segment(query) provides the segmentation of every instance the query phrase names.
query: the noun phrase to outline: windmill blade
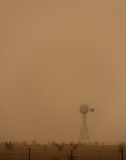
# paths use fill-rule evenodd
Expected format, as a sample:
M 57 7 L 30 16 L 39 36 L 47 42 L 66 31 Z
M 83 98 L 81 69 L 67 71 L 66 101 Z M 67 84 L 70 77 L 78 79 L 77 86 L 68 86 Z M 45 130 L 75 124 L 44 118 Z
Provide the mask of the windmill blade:
M 87 105 L 85 104 L 83 105 L 81 105 L 80 108 L 80 112 L 84 115 L 88 113 L 89 109 Z
M 90 111 L 93 112 L 94 112 L 94 108 L 91 108 Z

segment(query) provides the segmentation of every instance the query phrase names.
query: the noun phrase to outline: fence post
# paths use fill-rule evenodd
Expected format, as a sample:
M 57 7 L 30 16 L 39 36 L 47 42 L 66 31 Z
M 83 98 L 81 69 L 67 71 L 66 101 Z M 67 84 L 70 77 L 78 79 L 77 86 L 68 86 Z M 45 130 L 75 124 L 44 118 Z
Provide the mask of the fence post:
M 29 160 L 30 160 L 30 146 L 29 148 Z
M 51 160 L 51 148 L 50 150 L 50 160 Z
M 122 160 L 123 160 L 123 150 L 121 153 Z
M 73 160 L 73 150 L 71 150 L 71 153 L 70 160 Z
M 12 160 L 12 150 L 11 152 L 11 160 Z
M 99 152 L 99 156 L 98 154 L 99 157 L 99 160 L 101 159 L 101 151 L 97 151 Z

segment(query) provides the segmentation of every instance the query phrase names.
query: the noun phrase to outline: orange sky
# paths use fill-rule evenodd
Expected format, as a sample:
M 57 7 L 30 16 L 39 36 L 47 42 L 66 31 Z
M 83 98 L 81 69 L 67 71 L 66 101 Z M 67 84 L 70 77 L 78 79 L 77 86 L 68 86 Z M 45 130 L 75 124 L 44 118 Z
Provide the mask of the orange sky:
M 101 0 L 84 0 L 66 0 L 62 1 L 56 0 L 23 0 L 19 1 L 15 0 L 1 0 L 0 3 L 0 67 L 0 104 L 1 108 L 0 117 L 0 127 L 1 125 L 0 141 L 10 140 L 13 141 L 21 141 L 25 140 L 30 142 L 35 140 L 41 143 L 46 143 L 50 141 L 65 142 L 78 141 L 82 119 L 79 110 L 79 106 L 85 103 L 95 108 L 95 113 L 89 113 L 87 119 L 91 142 L 97 140 L 100 142 L 111 143 L 126 142 L 126 131 L 125 124 L 126 118 L 125 114 L 126 110 L 126 103 L 125 99 L 126 91 L 126 76 L 125 72 L 126 68 L 126 23 L 125 19 L 126 15 L 126 1 L 122 0 Z

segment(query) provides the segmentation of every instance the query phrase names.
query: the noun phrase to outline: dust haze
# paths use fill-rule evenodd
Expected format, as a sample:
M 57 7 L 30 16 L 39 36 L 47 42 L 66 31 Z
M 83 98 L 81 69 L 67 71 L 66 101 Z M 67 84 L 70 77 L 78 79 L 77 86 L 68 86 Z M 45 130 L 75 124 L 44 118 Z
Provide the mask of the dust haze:
M 23 0 L 19 1 L 15 0 L 1 0 L 0 3 L 0 89 L 0 124 L 1 128 L 0 135 L 0 141 L 30 141 L 35 140 L 41 143 L 46 143 L 50 141 L 63 142 L 68 143 L 72 141 L 77 142 L 79 137 L 80 129 L 82 121 L 79 109 L 81 104 L 88 104 L 90 108 L 95 108 L 95 113 L 88 113 L 88 117 L 87 121 L 91 142 L 97 141 L 108 143 L 126 142 L 126 129 L 125 125 L 126 117 L 126 99 L 125 101 L 126 92 L 126 23 L 125 19 L 126 15 L 126 1 L 122 0 L 112 0 L 108 1 L 90 0 L 66 0 L 62 1 L 56 0 L 53 1 L 49 0 L 45 1 L 37 0 Z

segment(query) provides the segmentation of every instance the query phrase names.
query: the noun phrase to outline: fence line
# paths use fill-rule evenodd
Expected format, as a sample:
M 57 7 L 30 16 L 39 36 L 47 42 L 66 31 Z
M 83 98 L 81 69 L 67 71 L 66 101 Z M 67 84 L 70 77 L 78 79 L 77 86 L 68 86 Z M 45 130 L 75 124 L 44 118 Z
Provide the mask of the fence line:
M 65 150 L 65 148 L 63 151 L 59 151 L 56 149 L 46 149 L 30 147 L 26 147 L 28 148 L 14 148 L 10 150 L 2 149 L 0 149 L 0 160 L 43 160 L 75 160 L 73 159 L 80 160 L 116 160 L 122 160 L 121 157 L 121 153 L 117 150 L 109 150 L 111 151 L 103 150 L 88 150 L 78 149 L 74 151 L 70 149 Z M 124 150 L 124 156 L 123 160 L 126 160 L 126 153 Z

